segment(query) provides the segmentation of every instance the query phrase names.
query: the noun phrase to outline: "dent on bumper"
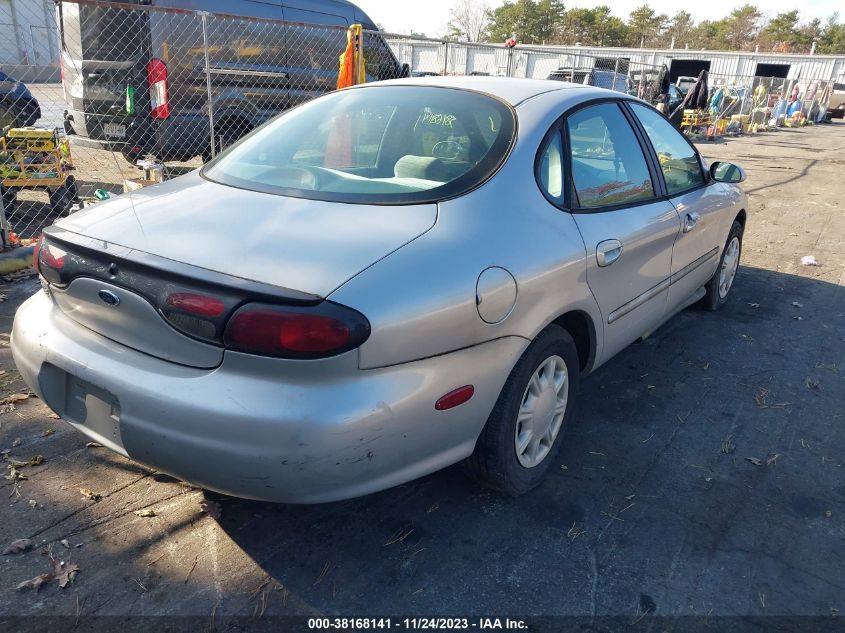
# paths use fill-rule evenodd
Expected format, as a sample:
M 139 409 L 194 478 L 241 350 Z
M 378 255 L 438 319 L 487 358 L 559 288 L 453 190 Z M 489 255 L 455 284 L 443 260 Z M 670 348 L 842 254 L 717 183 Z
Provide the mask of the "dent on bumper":
M 227 352 L 222 366 L 209 371 L 172 364 L 117 344 L 75 323 L 59 312 L 41 291 L 20 307 L 13 326 L 12 353 L 24 380 L 60 414 L 66 407 L 56 368 L 108 392 L 120 403 L 120 446 L 129 457 L 197 485 L 228 494 L 271 501 L 317 503 L 362 495 L 403 483 L 455 463 L 470 454 L 510 370 L 529 342 L 520 338 L 503 338 L 442 356 L 381 369 L 358 370 L 356 352 L 323 361 L 283 361 Z M 449 411 L 435 411 L 434 402 L 442 395 L 467 383 L 477 388 L 472 400 Z M 70 423 L 85 434 L 101 439 L 81 420 Z

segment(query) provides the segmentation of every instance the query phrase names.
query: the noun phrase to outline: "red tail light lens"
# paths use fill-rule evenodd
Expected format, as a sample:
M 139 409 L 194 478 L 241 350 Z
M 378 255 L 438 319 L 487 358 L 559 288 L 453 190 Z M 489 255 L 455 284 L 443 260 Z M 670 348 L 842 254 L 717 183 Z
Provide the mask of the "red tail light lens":
M 165 303 L 167 307 L 201 317 L 216 318 L 222 315 L 225 309 L 225 304 L 222 300 L 204 295 L 188 293 L 174 293 L 167 296 Z
M 62 278 L 61 271 L 65 267 L 67 252 L 50 243 L 44 242 L 42 238 L 39 242 L 40 246 L 37 247 L 37 253 L 34 253 L 37 263 L 36 267 L 39 273 L 49 282 L 53 284 L 62 284 Z
M 305 308 L 276 306 L 260 304 L 249 304 L 236 312 L 227 325 L 224 342 L 228 348 L 249 353 L 288 358 L 320 358 L 332 356 L 351 350 L 361 345 L 369 335 L 370 327 L 364 316 L 353 310 L 327 301 L 316 306 Z
M 224 313 L 227 309 L 227 302 L 220 298 L 204 294 L 188 292 L 177 292 L 168 294 L 161 305 L 161 312 L 171 325 L 184 333 L 219 345 L 225 321 Z M 234 307 L 229 299 L 228 308 Z
M 60 270 L 64 268 L 65 264 L 65 256 L 68 254 L 63 250 L 51 244 L 42 244 L 39 250 L 39 263 L 55 270 Z
M 152 59 L 148 64 L 147 71 L 150 99 L 151 117 L 157 119 L 167 119 L 170 115 L 168 87 L 168 73 L 166 65 L 161 59 Z

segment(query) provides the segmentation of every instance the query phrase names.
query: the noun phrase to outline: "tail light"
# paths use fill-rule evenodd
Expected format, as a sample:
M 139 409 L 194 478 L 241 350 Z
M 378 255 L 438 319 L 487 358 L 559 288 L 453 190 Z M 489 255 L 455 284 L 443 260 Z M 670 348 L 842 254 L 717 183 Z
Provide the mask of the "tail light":
M 239 309 L 228 322 L 224 338 L 226 347 L 232 350 L 255 354 L 285 358 L 312 359 L 334 356 L 358 347 L 369 337 L 370 324 L 363 315 L 349 308 L 329 302 L 323 302 L 314 307 L 285 307 L 262 304 L 248 304 Z
M 167 119 L 170 115 L 170 111 L 168 89 L 168 74 L 166 65 L 162 60 L 156 59 L 152 59 L 147 66 L 147 72 L 149 88 L 151 112 L 151 117 L 157 119 Z
M 42 237 L 37 248 L 37 270 L 48 282 L 59 285 L 62 281 L 61 271 L 65 266 L 67 252 L 54 245 L 48 243 L 44 243 Z
M 224 323 L 227 304 L 224 300 L 204 294 L 185 292 L 176 292 L 167 295 L 161 308 L 162 315 L 177 329 L 191 336 L 219 344 L 220 336 Z M 233 306 L 230 300 L 229 305 Z

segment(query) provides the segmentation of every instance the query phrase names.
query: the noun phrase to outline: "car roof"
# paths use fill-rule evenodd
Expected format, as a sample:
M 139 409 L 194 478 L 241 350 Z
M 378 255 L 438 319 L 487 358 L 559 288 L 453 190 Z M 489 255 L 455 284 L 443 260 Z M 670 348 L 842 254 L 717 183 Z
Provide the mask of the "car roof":
M 426 76 L 377 82 L 381 85 L 391 84 L 396 85 L 411 85 L 456 88 L 461 88 L 491 94 L 514 106 L 541 94 L 556 91 L 579 91 L 579 98 L 581 91 L 607 93 L 609 91 L 580 84 L 554 80 L 480 76 Z M 582 98 L 590 98 L 585 92 Z

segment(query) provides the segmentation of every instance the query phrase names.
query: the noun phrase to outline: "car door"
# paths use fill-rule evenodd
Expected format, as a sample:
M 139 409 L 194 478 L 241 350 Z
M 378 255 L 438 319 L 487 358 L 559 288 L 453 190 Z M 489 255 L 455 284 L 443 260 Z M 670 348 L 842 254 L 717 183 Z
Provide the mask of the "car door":
M 679 216 L 671 203 L 659 197 L 655 167 L 650 164 L 627 115 L 618 101 L 605 101 L 578 109 L 566 117 L 565 124 L 568 157 L 568 202 L 585 243 L 587 254 L 587 282 L 602 312 L 605 340 L 602 362 L 641 336 L 656 328 L 666 317 L 672 248 L 680 228 Z
M 667 195 L 680 216 L 682 228 L 673 247 L 669 301 L 670 310 L 683 304 L 710 279 L 716 269 L 725 238 L 723 219 L 732 204 L 732 197 L 725 194 L 726 185 L 709 180 L 697 151 L 658 111 L 644 105 L 630 102 L 629 108 L 641 125 L 659 164 Z

